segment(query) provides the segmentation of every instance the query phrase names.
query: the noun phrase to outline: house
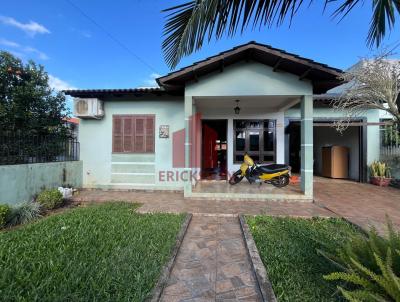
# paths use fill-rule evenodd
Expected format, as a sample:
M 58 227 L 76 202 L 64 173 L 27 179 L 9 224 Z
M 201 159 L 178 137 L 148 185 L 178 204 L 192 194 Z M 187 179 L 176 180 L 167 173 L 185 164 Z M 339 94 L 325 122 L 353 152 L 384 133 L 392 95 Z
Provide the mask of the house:
M 79 125 L 80 121 L 78 118 L 72 117 L 70 117 L 65 119 L 65 125 L 69 130 L 72 137 L 73 138 L 79 140 Z
M 313 195 L 313 174 L 321 174 L 321 150 L 323 146 L 332 145 L 346 146 L 349 151 L 349 178 L 359 181 L 367 180 L 367 164 L 379 157 L 379 126 L 367 126 L 367 123 L 379 123 L 379 112 L 374 109 L 354 120 L 348 130 L 341 134 L 331 127 L 332 123 L 343 115 L 330 107 L 330 95 L 326 92 L 344 83 L 339 80 L 342 70 L 262 44 L 250 42 L 173 72 L 157 79 L 160 88 L 70 90 L 64 92 L 74 97 L 76 108 L 85 111 L 89 103 L 98 109 L 99 115 L 86 116 L 81 113 L 80 134 L 81 148 L 80 152 L 83 163 L 83 185 L 87 188 L 124 189 L 181 190 L 188 197 L 210 197 L 233 198 L 228 191 L 199 192 L 196 188 L 205 179 L 226 179 L 230 174 L 238 169 L 245 153 L 250 154 L 255 161 L 262 163 L 287 163 L 293 166 L 293 170 L 301 174 L 301 190 L 294 195 L 287 194 L 285 189 L 254 196 L 278 199 L 293 198 L 311 200 Z

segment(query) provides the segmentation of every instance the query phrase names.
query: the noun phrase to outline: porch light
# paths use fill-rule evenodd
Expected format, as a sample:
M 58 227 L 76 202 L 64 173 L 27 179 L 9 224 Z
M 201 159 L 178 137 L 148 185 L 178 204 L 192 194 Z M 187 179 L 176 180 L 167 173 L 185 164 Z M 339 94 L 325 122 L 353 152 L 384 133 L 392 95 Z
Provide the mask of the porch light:
M 239 114 L 241 109 L 238 105 L 240 101 L 241 100 L 236 100 L 237 105 L 234 109 L 235 114 L 239 115 L 237 114 Z

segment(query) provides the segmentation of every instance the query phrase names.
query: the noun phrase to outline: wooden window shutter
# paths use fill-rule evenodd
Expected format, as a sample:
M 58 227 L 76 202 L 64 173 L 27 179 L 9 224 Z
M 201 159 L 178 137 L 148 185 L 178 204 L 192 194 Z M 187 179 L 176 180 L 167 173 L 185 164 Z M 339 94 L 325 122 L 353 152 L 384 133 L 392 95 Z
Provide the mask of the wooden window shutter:
M 113 115 L 112 146 L 112 151 L 116 153 L 154 153 L 155 145 L 155 115 Z
M 134 120 L 133 118 L 128 116 L 123 118 L 123 152 L 134 152 L 134 129 L 133 131 Z
M 146 118 L 145 137 L 145 151 L 146 153 L 150 153 L 154 152 L 154 148 L 155 134 L 154 116 L 149 116 Z
M 145 118 L 143 117 L 136 117 L 135 122 L 135 142 L 134 146 L 136 154 L 137 153 L 144 153 L 145 151 Z
M 123 121 L 121 117 L 119 116 L 114 116 L 113 119 L 113 127 L 112 132 L 113 130 L 112 148 L 113 152 L 123 152 Z

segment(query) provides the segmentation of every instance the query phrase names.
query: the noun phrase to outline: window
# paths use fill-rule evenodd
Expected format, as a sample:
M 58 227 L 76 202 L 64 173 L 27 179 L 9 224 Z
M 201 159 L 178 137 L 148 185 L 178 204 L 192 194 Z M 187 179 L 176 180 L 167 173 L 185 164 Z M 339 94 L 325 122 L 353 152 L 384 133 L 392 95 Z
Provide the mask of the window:
M 154 153 L 155 137 L 155 115 L 113 115 L 113 136 L 112 149 L 113 153 Z
M 234 144 L 234 162 L 238 163 L 242 161 L 245 153 L 249 154 L 255 162 L 275 162 L 276 158 L 276 152 L 275 148 L 276 138 L 276 120 L 234 120 L 234 131 L 235 135 Z

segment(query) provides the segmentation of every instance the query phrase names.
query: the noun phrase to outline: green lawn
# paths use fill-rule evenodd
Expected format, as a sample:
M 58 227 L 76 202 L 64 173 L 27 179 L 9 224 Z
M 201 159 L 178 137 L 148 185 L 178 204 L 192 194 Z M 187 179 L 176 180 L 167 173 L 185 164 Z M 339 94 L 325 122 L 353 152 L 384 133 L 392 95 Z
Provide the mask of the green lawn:
M 298 301 L 305 302 L 340 301 L 339 295 L 335 294 L 336 284 L 323 280 L 322 276 L 336 269 L 331 263 L 321 256 L 317 254 L 316 249 L 320 249 L 331 252 L 353 235 L 359 234 L 355 227 L 340 219 L 304 219 L 259 216 L 255 217 L 245 217 L 249 226 L 262 259 L 265 265 L 276 295 L 279 301 Z
M 69 210 L 62 214 L 54 215 L 14 230 L 0 232 L 0 301 L 143 301 L 155 285 L 164 264 L 168 261 L 178 232 L 186 216 L 167 214 L 137 214 L 134 210 L 137 205 L 122 203 L 110 203 Z

